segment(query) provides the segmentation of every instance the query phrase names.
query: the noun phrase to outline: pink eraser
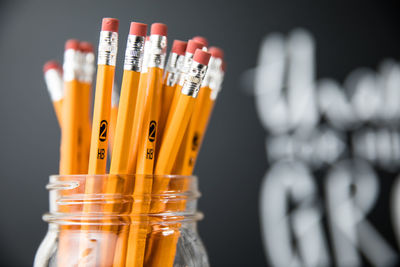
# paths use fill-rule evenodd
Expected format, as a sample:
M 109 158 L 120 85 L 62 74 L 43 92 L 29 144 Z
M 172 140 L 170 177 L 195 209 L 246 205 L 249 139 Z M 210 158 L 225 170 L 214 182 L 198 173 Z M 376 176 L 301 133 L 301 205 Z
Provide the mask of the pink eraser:
M 70 39 L 66 41 L 65 46 L 65 50 L 71 49 L 75 50 L 79 50 L 79 41 L 75 39 Z
M 203 47 L 203 45 L 202 44 L 198 42 L 193 40 L 189 40 L 187 45 L 186 52 L 193 54 L 195 53 L 196 49 L 202 49 Z
M 147 24 L 135 22 L 131 22 L 130 29 L 130 30 L 129 34 L 132 35 L 145 37 L 147 34 Z
M 44 65 L 43 67 L 43 71 L 45 74 L 48 70 L 53 69 L 60 70 L 58 71 L 62 72 L 62 68 L 58 62 L 54 60 L 49 60 L 51 61 L 47 61 Z
M 193 61 L 197 62 L 204 65 L 208 65 L 209 60 L 211 56 L 211 53 L 204 51 L 200 49 L 197 49 L 194 54 Z
M 150 41 L 150 36 L 146 36 L 146 41 Z
M 165 24 L 161 23 L 153 23 L 151 26 L 151 35 L 156 35 L 167 36 L 167 26 Z
M 213 46 L 209 48 L 208 52 L 210 52 L 212 56 L 212 57 L 217 58 L 223 59 L 224 55 L 224 51 L 221 49 L 217 47 Z
M 185 55 L 186 48 L 188 43 L 180 40 L 174 40 L 173 45 L 171 50 L 172 52 L 182 56 Z
M 102 26 L 101 30 L 104 31 L 118 32 L 119 24 L 119 20 L 114 18 L 103 18 L 102 22 Z
M 84 53 L 93 53 L 94 51 L 93 45 L 90 42 L 84 41 L 79 44 L 79 50 Z
M 191 39 L 195 41 L 196 41 L 202 44 L 203 46 L 208 47 L 208 40 L 204 37 L 200 36 L 196 36 Z

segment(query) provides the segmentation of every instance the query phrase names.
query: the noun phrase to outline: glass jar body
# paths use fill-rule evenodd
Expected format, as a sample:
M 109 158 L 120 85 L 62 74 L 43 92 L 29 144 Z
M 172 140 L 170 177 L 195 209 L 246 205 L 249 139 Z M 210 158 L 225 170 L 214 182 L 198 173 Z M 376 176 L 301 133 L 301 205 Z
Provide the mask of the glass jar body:
M 172 176 L 137 176 L 104 175 L 88 176 L 79 175 L 75 176 L 52 176 L 47 187 L 50 192 L 50 212 L 44 215 L 43 219 L 49 223 L 48 231 L 36 253 L 34 267 L 57 266 L 77 266 L 81 267 L 104 266 L 209 266 L 206 252 L 197 231 L 197 221 L 202 218 L 202 214 L 197 211 L 197 200 L 199 196 L 196 177 Z

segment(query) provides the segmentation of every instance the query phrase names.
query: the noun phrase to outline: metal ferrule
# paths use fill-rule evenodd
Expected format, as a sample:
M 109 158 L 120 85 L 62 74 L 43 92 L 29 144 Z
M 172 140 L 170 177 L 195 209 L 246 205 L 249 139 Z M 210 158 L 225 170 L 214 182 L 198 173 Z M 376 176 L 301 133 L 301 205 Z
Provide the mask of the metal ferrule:
M 144 49 L 144 53 L 142 67 L 141 73 L 146 73 L 148 71 L 148 67 L 150 52 L 150 44 L 151 44 L 150 40 L 146 40 L 148 41 L 145 41 Z
M 118 46 L 118 33 L 109 31 L 101 31 L 100 34 L 98 53 L 98 65 L 105 65 L 114 66 L 116 65 L 116 61 Z
M 64 73 L 63 77 L 64 81 L 66 81 L 79 80 L 81 73 L 81 67 L 82 55 L 78 50 L 70 49 L 66 49 L 64 53 L 63 73 Z
M 211 82 L 212 82 L 213 77 L 217 75 L 220 70 L 222 64 L 222 60 L 218 58 L 212 57 L 211 57 L 208 65 L 208 69 L 205 77 L 201 86 L 202 87 L 209 87 Z
M 94 53 L 90 53 L 83 53 L 82 56 L 82 67 L 81 78 L 80 80 L 84 83 L 92 83 L 95 70 L 95 57 Z
M 193 58 L 194 54 L 187 52 L 186 51 L 183 64 L 181 72 L 181 76 L 179 80 L 179 85 L 183 86 L 183 85 L 185 81 L 185 77 L 184 77 L 186 73 L 188 73 L 189 70 L 193 61 Z
M 200 86 L 204 78 L 207 71 L 208 66 L 199 63 L 194 61 L 192 61 L 192 63 L 188 72 L 184 76 L 184 83 L 182 88 L 181 93 L 185 95 L 191 96 L 194 98 L 196 98 L 200 89 Z
M 125 53 L 124 70 L 128 70 L 132 71 L 141 72 L 142 68 L 144 52 L 145 41 L 145 37 L 141 36 L 131 35 L 128 36 L 126 51 Z
M 218 94 L 221 90 L 224 76 L 224 72 L 221 70 L 219 70 L 217 75 L 211 79 L 210 87 L 211 91 L 210 98 L 212 100 L 216 100 Z
M 50 95 L 52 101 L 58 101 L 62 99 L 63 97 L 63 78 L 61 72 L 57 69 L 49 69 L 44 75 L 44 76 L 48 91 Z
M 220 77 L 222 71 L 221 68 L 222 64 L 222 60 L 219 58 L 215 58 L 211 57 L 209 65 L 209 69 L 203 82 L 204 86 L 208 86 L 209 87 L 213 90 L 217 90 Z
M 164 69 L 165 64 L 166 52 L 167 44 L 167 40 L 166 36 L 156 35 L 151 35 L 150 38 L 150 52 L 148 66 L 149 68 L 156 67 L 162 69 Z
M 176 85 L 179 79 L 180 73 L 183 67 L 184 61 L 185 56 L 179 55 L 176 53 L 170 53 L 166 67 L 166 83 L 168 86 L 172 86 Z

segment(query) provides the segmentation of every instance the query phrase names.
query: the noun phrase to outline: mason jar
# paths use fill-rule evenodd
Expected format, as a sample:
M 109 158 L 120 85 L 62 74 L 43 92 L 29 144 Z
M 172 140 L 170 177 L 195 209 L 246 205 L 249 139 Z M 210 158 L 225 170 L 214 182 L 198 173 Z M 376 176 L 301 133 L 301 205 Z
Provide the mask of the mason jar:
M 48 231 L 37 251 L 34 262 L 34 267 L 56 266 L 61 267 L 77 266 L 82 267 L 105 266 L 164 266 L 209 266 L 207 255 L 197 231 L 197 222 L 203 217 L 201 213 L 197 211 L 197 201 L 199 196 L 197 176 L 185 176 L 119 175 L 52 175 L 48 186 L 50 211 L 42 217 L 48 224 Z

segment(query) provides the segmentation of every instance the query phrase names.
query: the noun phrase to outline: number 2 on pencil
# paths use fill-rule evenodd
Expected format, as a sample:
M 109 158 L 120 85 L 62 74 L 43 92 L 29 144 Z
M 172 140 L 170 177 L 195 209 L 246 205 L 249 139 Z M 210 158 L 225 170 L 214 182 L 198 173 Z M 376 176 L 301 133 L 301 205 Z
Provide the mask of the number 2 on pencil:
M 99 139 L 102 143 L 103 142 L 107 140 L 107 136 L 108 122 L 106 120 L 102 120 L 100 123 Z

